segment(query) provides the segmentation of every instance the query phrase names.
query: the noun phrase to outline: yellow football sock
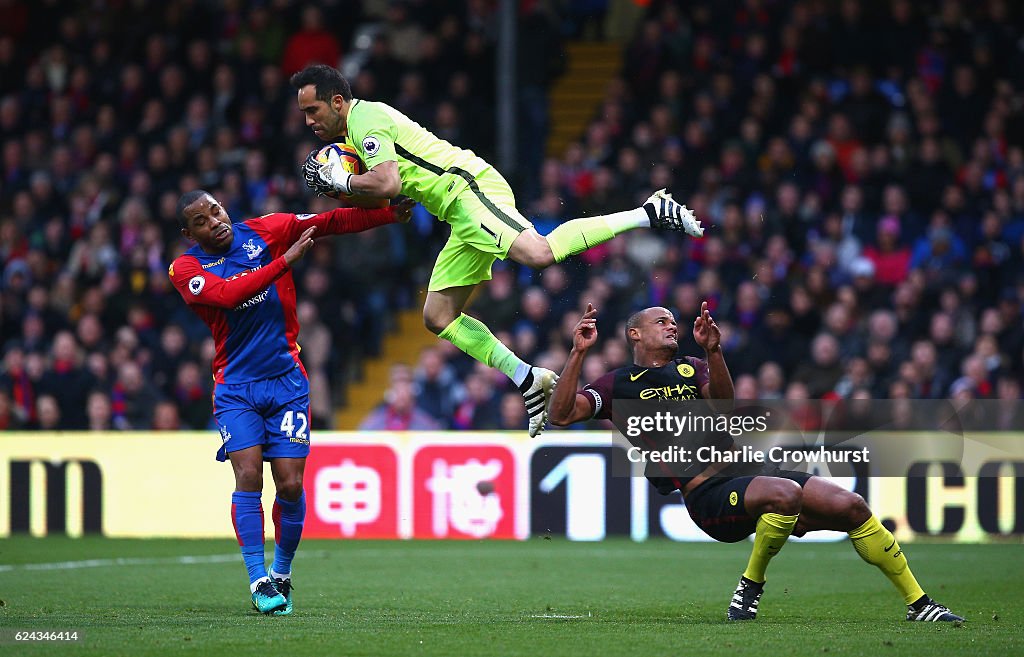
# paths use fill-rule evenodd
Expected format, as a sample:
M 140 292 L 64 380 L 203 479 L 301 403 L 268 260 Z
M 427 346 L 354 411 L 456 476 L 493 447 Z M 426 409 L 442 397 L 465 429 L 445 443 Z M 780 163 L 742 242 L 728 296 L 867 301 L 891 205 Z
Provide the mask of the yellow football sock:
M 547 235 L 548 243 L 556 262 L 561 262 L 570 256 L 578 254 L 592 247 L 607 241 L 620 233 L 633 229 L 650 225 L 650 220 L 643 207 L 632 210 L 606 215 L 575 219 L 560 225 Z
M 475 359 L 499 370 L 515 381 L 517 370 L 521 372 L 529 371 L 529 367 L 491 333 L 487 326 L 478 320 L 461 313 L 457 318 L 440 333 L 439 337 L 447 340 Z
M 765 583 L 765 574 L 769 561 L 777 554 L 793 531 L 798 519 L 798 515 L 785 515 L 773 513 L 765 513 L 760 516 L 756 525 L 754 545 L 748 564 L 743 576 L 757 583 Z
M 878 567 L 890 580 L 904 598 L 905 602 L 909 605 L 925 595 L 910 569 L 906 558 L 892 533 L 882 525 L 877 516 L 873 515 L 863 525 L 849 532 L 854 548 L 863 560 Z

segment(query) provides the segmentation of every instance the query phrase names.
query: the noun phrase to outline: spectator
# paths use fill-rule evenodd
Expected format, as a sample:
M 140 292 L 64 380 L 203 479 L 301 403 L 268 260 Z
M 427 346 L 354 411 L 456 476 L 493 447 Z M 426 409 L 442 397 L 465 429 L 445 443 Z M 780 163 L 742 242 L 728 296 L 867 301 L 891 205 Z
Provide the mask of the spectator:
M 341 48 L 337 38 L 325 28 L 323 14 L 320 8 L 310 5 L 302 9 L 301 28 L 287 39 L 281 68 L 286 78 L 312 63 L 321 63 L 333 66 L 340 66 Z
M 94 390 L 88 394 L 86 410 L 88 418 L 88 430 L 96 432 L 102 432 L 114 430 L 113 421 L 112 407 L 109 395 L 99 390 Z
M 197 363 L 191 361 L 181 362 L 176 374 L 172 398 L 177 404 L 182 421 L 187 428 L 196 429 L 202 429 L 208 427 L 212 415 L 211 400 L 212 390 L 202 384 L 210 377 L 204 377 Z
M 152 425 L 155 409 L 160 400 L 159 395 L 153 386 L 145 379 L 141 366 L 130 360 L 121 364 L 111 394 L 113 423 L 116 428 L 122 430 L 144 430 Z
M 950 228 L 945 225 L 945 220 L 934 221 L 926 237 L 918 241 L 914 248 L 910 263 L 911 269 L 921 269 L 931 283 L 951 282 L 959 271 L 962 271 L 967 262 L 966 248 L 961 240 L 953 234 Z
M 183 329 L 174 323 L 163 328 L 160 337 L 159 345 L 154 351 L 150 366 L 153 384 L 168 395 L 174 387 L 176 376 L 182 361 L 187 359 L 187 338 Z
M 57 400 L 53 395 L 45 394 L 38 397 L 36 404 L 36 413 L 38 420 L 37 428 L 42 431 L 57 431 L 64 428 L 61 417 L 60 406 Z
M 915 342 L 912 348 L 911 362 L 916 370 L 918 388 L 913 391 L 915 398 L 926 399 L 934 399 L 943 397 L 951 382 L 950 374 L 941 368 L 937 360 L 936 350 L 934 344 L 926 339 Z
M 36 382 L 30 377 L 27 367 L 25 353 L 19 345 L 11 345 L 6 347 L 6 352 L 4 356 L 4 371 L 0 382 L 9 406 L 7 413 L 8 423 L 14 426 L 22 426 L 35 424 L 37 417 L 37 411 L 36 400 L 38 393 Z
M 54 337 L 52 349 L 52 362 L 41 383 L 41 388 L 56 399 L 66 428 L 71 429 L 84 429 L 86 425 L 85 406 L 87 392 L 95 383 L 94 377 L 82 366 L 82 360 L 76 341 L 69 331 L 61 331 Z
M 778 364 L 773 361 L 767 361 L 760 366 L 757 376 L 757 385 L 760 396 L 759 399 L 772 400 L 778 400 L 783 398 L 785 387 L 785 379 L 782 368 Z
M 488 325 L 497 326 L 509 326 L 513 324 L 519 309 L 520 302 L 517 298 L 513 273 L 509 268 L 496 264 L 493 271 L 493 278 L 487 285 L 482 287 L 476 301 L 473 305 L 474 311 L 479 313 L 481 317 Z
M 385 402 L 367 416 L 359 426 L 359 430 L 414 431 L 433 431 L 441 428 L 437 421 L 424 411 L 416 406 L 413 385 L 408 381 L 394 381 L 385 394 Z
M 801 365 L 794 374 L 794 380 L 802 382 L 804 389 L 799 391 L 800 395 L 806 394 L 813 398 L 819 398 L 831 392 L 842 374 L 842 368 L 840 362 L 840 349 L 839 344 L 835 337 L 827 333 L 821 333 L 814 338 L 811 347 L 811 362 Z M 798 389 L 794 388 L 792 392 L 796 395 Z M 791 393 L 787 388 L 787 399 Z
M 440 349 L 436 347 L 428 347 L 421 352 L 419 362 L 414 377 L 417 406 L 425 411 L 443 426 L 450 422 L 461 390 L 461 386 L 452 367 L 446 363 Z
M 181 425 L 178 413 L 178 406 L 170 401 L 164 400 L 157 403 L 154 409 L 153 418 L 152 429 L 156 431 L 176 431 L 181 429 Z
M 909 271 L 911 256 L 910 251 L 907 247 L 899 245 L 900 231 L 899 220 L 894 216 L 886 216 L 881 219 L 878 224 L 876 241 L 877 245 L 868 245 L 864 251 L 864 255 L 874 266 L 874 278 L 880 284 L 891 287 L 905 280 Z
M 11 402 L 10 398 L 5 390 L 0 389 L 0 430 L 5 431 L 14 431 L 22 428 L 22 424 Z
M 501 414 L 499 402 L 496 398 L 490 375 L 478 371 L 470 375 L 465 382 L 465 394 L 463 399 L 456 407 L 452 417 L 452 428 L 466 430 L 486 430 L 499 428 Z
M 263 62 L 275 62 L 280 60 L 285 46 L 285 36 L 284 27 L 280 21 L 275 20 L 269 7 L 256 5 L 250 10 L 247 24 L 240 29 L 236 38 L 236 49 L 241 41 L 249 39 L 258 46 L 260 58 Z
M 757 378 L 750 374 L 743 374 L 736 377 L 734 384 L 735 390 L 735 399 L 740 400 L 754 400 L 761 399 L 758 388 Z
M 520 396 L 514 392 L 507 392 L 501 396 L 500 403 L 500 411 L 496 429 L 510 431 L 520 431 L 527 421 L 527 416 Z
M 929 338 L 935 346 L 938 356 L 939 366 L 946 372 L 957 372 L 960 368 L 960 362 L 963 356 L 963 348 L 955 341 L 954 326 L 952 318 L 948 313 L 940 312 L 932 316 L 930 324 Z
M 1019 380 L 1010 376 L 1003 376 L 997 381 L 996 394 L 998 401 L 995 406 L 995 412 L 988 416 L 987 429 L 1001 431 L 1018 431 L 1024 423 L 1024 407 L 1021 403 L 1021 386 Z
M 852 399 L 857 391 L 866 391 L 872 386 L 874 377 L 870 365 L 866 359 L 858 357 L 848 360 L 843 375 L 835 385 L 835 394 L 841 398 Z

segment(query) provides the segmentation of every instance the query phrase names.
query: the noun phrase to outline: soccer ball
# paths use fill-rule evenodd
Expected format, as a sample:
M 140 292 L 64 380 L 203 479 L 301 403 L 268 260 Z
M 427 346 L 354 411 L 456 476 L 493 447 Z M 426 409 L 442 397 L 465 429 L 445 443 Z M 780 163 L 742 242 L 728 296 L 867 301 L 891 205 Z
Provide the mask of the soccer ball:
M 341 163 L 342 169 L 347 172 L 356 175 L 362 174 L 366 171 L 365 166 L 359 157 L 357 152 L 351 145 L 342 143 L 333 143 L 325 146 L 319 151 L 316 158 L 319 163 L 326 164 L 332 162 L 332 157 L 336 156 Z
M 317 153 L 316 160 L 324 165 L 332 162 L 340 162 L 343 171 L 356 175 L 366 173 L 366 168 L 355 149 L 351 145 L 343 143 L 333 143 L 325 146 Z M 346 205 L 370 209 L 386 207 L 390 204 L 388 199 L 356 195 L 334 194 L 330 196 L 343 201 Z

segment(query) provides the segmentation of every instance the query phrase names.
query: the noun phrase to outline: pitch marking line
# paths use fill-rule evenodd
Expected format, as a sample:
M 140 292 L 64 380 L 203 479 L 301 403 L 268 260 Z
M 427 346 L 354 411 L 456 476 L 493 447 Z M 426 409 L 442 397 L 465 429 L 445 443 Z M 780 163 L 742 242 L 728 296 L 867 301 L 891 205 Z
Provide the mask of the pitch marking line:
M 574 620 L 580 619 L 591 618 L 592 615 L 589 611 L 586 615 L 554 614 L 540 614 L 530 615 L 529 618 L 542 619 Z
M 0 564 L 0 573 L 16 571 L 54 571 L 106 567 L 137 566 L 182 565 L 198 565 L 236 562 L 241 560 L 241 556 L 238 552 L 230 554 L 201 555 L 188 555 L 176 557 L 146 558 L 119 558 L 97 559 L 43 563 L 34 563 L 13 565 L 7 564 Z M 309 556 L 324 556 L 327 551 L 305 552 Z

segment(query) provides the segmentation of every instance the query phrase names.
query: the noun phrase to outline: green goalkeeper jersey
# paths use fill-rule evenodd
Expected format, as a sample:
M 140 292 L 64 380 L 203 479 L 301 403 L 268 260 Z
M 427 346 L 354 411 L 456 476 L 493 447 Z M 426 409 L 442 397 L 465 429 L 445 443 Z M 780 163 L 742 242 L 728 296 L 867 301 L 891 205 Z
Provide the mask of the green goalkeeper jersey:
M 471 151 L 459 148 L 439 138 L 397 110 L 384 103 L 352 99 L 347 121 L 348 128 L 347 141 L 357 150 L 368 171 L 383 161 L 397 161 L 401 180 L 401 193 L 420 203 L 432 214 L 447 221 L 446 210 L 455 197 L 475 179 L 492 167 Z

